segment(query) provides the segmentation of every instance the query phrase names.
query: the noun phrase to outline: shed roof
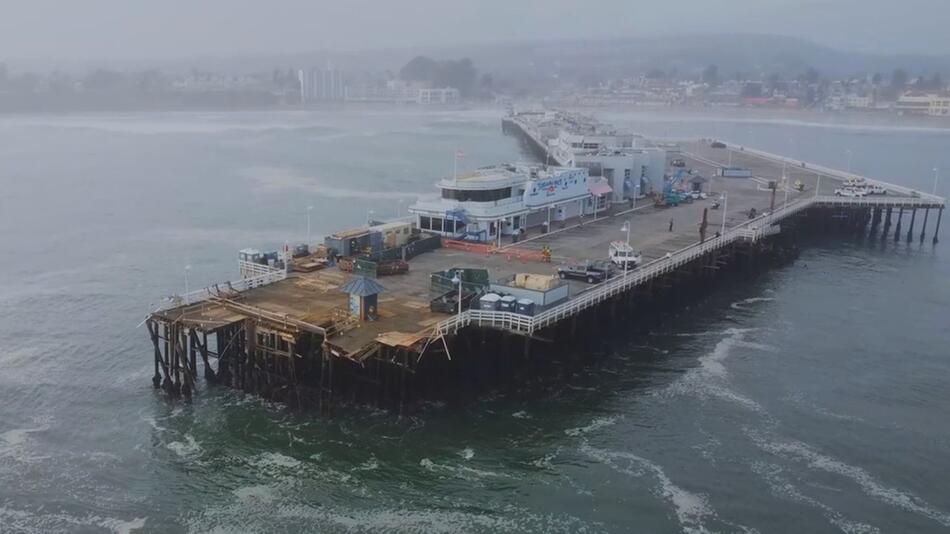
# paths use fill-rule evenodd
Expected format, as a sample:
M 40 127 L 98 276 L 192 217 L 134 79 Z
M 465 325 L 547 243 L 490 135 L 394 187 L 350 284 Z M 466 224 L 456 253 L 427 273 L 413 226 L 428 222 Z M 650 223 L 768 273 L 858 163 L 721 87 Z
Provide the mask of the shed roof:
M 353 295 L 364 297 L 374 295 L 380 293 L 385 290 L 385 287 L 372 279 L 361 276 L 356 276 L 338 289 L 341 291 Z

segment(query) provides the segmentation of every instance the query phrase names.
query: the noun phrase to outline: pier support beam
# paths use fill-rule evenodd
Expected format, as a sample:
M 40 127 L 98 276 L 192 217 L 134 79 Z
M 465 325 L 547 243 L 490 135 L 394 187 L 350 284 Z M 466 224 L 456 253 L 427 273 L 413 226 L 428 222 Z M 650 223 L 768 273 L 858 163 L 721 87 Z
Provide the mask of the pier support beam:
M 921 231 L 919 238 L 920 243 L 923 243 L 925 236 L 926 229 L 929 216 L 929 208 L 925 208 L 925 214 L 923 223 Z
M 154 374 L 152 380 L 155 388 L 160 388 L 162 377 L 159 371 L 162 363 L 162 358 L 161 349 L 159 343 L 158 328 L 158 324 L 151 320 L 146 322 L 146 324 L 153 344 L 154 352 Z
M 912 216 L 909 228 L 906 236 L 906 240 L 908 243 L 912 240 L 915 220 L 917 208 L 912 208 Z
M 901 233 L 902 216 L 903 212 L 903 208 L 901 207 L 898 213 L 894 239 L 895 242 L 899 242 Z
M 938 219 L 937 219 L 935 231 L 932 242 L 935 246 L 939 242 L 938 237 L 942 216 L 943 210 L 944 208 L 940 207 L 938 213 Z

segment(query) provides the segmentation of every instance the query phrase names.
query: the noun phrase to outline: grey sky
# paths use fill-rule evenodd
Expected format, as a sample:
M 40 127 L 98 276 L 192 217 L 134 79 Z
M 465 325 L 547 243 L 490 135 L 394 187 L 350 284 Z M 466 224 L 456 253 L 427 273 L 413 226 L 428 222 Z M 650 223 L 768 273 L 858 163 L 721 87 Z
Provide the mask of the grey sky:
M 5 0 L 0 15 L 0 57 L 39 60 L 171 58 L 205 55 L 259 54 L 449 44 L 483 43 L 492 41 L 573 38 L 602 38 L 687 33 L 774 33 L 797 36 L 841 48 L 876 52 L 950 54 L 950 33 L 945 30 L 950 16 L 950 0 L 677 0 L 332 0 Z

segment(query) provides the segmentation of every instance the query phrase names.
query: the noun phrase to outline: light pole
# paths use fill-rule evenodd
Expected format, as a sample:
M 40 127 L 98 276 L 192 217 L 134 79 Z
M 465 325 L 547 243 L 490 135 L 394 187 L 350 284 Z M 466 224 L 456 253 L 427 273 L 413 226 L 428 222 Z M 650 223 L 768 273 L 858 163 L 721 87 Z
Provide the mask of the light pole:
M 847 163 L 847 171 L 850 175 L 851 171 L 852 165 L 852 160 L 853 154 L 852 150 L 848 149 L 846 152 L 848 156 Z
M 819 196 L 820 185 L 821 179 L 821 175 L 820 173 L 817 175 L 817 179 L 815 193 L 815 197 Z
M 788 185 L 788 177 L 783 175 L 784 197 L 784 204 L 783 209 L 787 209 L 788 201 L 788 194 L 789 190 Z
M 375 210 L 371 209 L 368 211 L 367 220 L 367 224 L 370 225 L 371 225 L 373 220 L 374 211 Z
M 626 243 L 627 247 L 624 251 L 624 272 L 623 270 L 624 281 L 626 278 L 628 269 L 628 265 L 631 258 L 627 256 L 630 252 L 630 221 L 626 220 L 620 230 L 626 232 Z
M 311 213 L 313 209 L 312 204 L 307 207 L 307 241 L 308 251 L 311 244 Z
M 187 296 L 190 291 L 189 290 L 189 284 L 188 273 L 191 269 L 191 265 L 189 264 L 184 267 L 185 287 L 185 297 L 187 300 Z
M 460 278 L 460 274 L 461 270 L 458 270 L 454 276 L 451 280 L 453 284 L 457 284 L 459 289 L 458 294 L 458 304 L 457 313 L 460 315 L 462 311 L 462 279 Z
M 937 188 L 939 176 L 939 170 L 938 166 L 933 168 L 934 176 L 933 195 L 936 195 Z
M 723 214 L 722 219 L 721 230 L 720 235 L 724 235 L 725 231 L 726 220 L 727 206 L 727 201 L 728 199 L 726 190 L 721 193 L 721 198 L 723 201 Z

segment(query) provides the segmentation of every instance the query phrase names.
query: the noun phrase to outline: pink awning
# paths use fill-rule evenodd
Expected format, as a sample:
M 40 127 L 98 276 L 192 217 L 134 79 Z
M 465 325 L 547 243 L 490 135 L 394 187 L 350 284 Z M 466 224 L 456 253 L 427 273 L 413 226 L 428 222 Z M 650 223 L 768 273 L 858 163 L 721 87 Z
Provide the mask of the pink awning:
M 613 191 L 609 184 L 605 182 L 600 182 L 589 185 L 589 191 L 595 196 L 602 196 L 612 192 Z

